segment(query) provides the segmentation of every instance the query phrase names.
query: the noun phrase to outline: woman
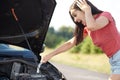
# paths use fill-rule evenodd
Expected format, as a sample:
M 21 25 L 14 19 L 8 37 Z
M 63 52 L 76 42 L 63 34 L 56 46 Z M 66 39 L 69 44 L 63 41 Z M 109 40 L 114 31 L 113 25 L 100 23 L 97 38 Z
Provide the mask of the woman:
M 96 46 L 100 47 L 109 58 L 110 63 L 111 65 L 111 69 L 112 73 L 109 79 L 110 80 L 120 80 L 120 42 L 119 44 L 120 39 L 120 35 L 116 27 L 115 22 L 113 18 L 109 12 L 105 12 L 98 9 L 90 2 L 87 0 L 80 0 L 82 1 L 77 0 L 71 5 L 69 13 L 72 19 L 76 25 L 75 34 L 73 38 L 66 42 L 61 46 L 49 54 L 43 57 L 42 58 L 41 62 L 45 63 L 46 62 L 54 56 L 67 50 L 71 48 L 76 45 L 78 45 L 82 40 L 83 42 L 84 36 L 84 30 L 86 30 L 88 34 L 91 38 L 93 42 Z

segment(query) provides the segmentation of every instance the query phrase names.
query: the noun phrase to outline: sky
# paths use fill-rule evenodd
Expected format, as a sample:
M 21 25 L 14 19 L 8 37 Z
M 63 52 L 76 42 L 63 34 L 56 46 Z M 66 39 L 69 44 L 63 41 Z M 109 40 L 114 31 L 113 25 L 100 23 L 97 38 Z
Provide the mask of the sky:
M 55 9 L 50 23 L 50 27 L 54 27 L 55 30 L 58 30 L 61 26 L 66 25 L 64 26 L 69 26 L 74 27 L 74 25 L 73 21 L 72 21 L 70 16 L 69 13 L 69 8 L 71 4 L 72 4 L 74 0 L 56 0 L 57 3 Z M 120 31 L 120 8 L 119 10 L 120 7 L 119 0 L 88 0 L 91 2 L 99 9 L 101 10 L 110 12 L 114 18 L 116 22 L 116 25 L 119 31 Z

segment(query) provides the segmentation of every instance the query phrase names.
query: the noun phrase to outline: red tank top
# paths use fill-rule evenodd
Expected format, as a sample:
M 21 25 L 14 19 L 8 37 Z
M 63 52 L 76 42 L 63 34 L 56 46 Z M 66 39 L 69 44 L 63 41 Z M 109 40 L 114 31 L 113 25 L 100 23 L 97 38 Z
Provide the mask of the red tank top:
M 120 50 L 120 34 L 116 27 L 115 22 L 113 18 L 109 12 L 102 12 L 99 16 L 98 14 L 98 18 L 100 16 L 104 16 L 108 18 L 109 22 L 108 25 L 107 25 L 104 27 L 98 30 L 92 31 L 89 32 L 90 35 L 94 44 L 102 49 L 107 56 L 110 57 L 119 50 Z

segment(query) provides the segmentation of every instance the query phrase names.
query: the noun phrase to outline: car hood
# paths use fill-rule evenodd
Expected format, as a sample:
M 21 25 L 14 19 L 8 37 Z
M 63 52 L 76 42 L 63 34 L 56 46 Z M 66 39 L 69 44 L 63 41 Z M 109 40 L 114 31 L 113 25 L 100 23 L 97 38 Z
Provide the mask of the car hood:
M 46 36 L 52 16 L 54 9 L 56 5 L 56 1 L 54 0 L 0 0 L 0 27 L 1 25 L 0 34 L 0 42 L 2 43 L 6 43 L 18 45 L 26 48 L 30 48 L 28 46 L 28 41 L 31 46 L 32 44 L 32 50 L 36 53 L 40 53 L 40 52 L 42 49 L 43 44 Z

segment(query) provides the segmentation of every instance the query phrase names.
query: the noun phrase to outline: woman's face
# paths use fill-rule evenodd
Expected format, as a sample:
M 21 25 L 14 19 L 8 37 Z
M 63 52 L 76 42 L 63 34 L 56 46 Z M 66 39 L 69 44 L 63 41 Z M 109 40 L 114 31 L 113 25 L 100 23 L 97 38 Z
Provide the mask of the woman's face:
M 79 23 L 80 22 L 84 25 L 86 25 L 85 20 L 85 16 L 84 12 L 80 11 L 81 10 L 71 9 L 70 12 L 71 16 L 72 15 L 74 22 L 78 22 Z

